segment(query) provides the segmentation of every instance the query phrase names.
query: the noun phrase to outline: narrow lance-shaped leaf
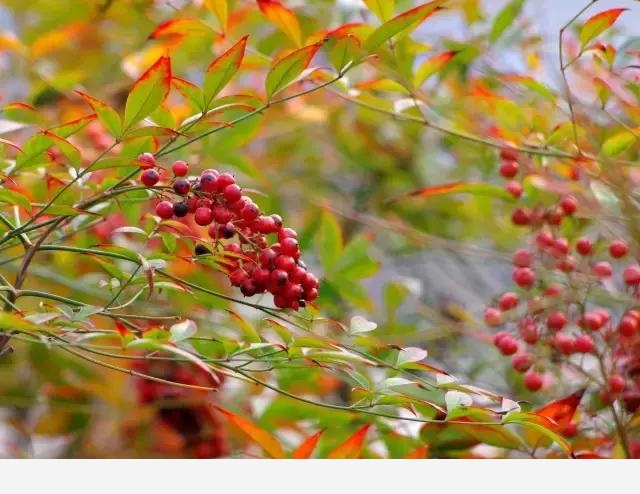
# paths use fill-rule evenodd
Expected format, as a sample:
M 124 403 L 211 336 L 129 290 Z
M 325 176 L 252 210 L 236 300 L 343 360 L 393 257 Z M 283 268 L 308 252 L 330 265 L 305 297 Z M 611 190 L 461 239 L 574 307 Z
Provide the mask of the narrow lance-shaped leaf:
M 582 49 L 592 40 L 607 29 L 613 25 L 621 14 L 628 9 L 626 8 L 615 8 L 597 14 L 588 19 L 582 27 L 579 34 Z
M 364 2 L 369 9 L 376 15 L 376 17 L 382 21 L 386 21 L 392 17 L 394 8 L 395 0 L 364 0 Z
M 0 203 L 5 203 L 22 206 L 26 210 L 30 212 L 32 207 L 28 198 L 22 194 L 16 191 L 10 189 L 4 188 L 0 188 Z
M 606 139 L 602 146 L 602 152 L 606 155 L 611 157 L 618 156 L 634 144 L 640 134 L 640 127 L 633 129 L 634 131 L 624 130 Z
M 426 80 L 439 71 L 458 53 L 454 51 L 446 51 L 429 58 L 422 63 L 416 71 L 414 78 L 414 82 L 415 86 L 419 86 L 425 82 Z
M 221 407 L 213 405 L 213 407 L 221 413 L 232 423 L 259 445 L 269 456 L 276 459 L 285 457 L 283 449 L 279 442 L 268 432 L 247 419 L 240 417 Z
M 354 36 L 350 34 L 336 38 L 334 45 L 330 50 L 329 57 L 333 66 L 337 71 L 341 71 L 348 64 L 354 62 L 359 58 L 360 46 L 359 40 Z
M 119 115 L 113 108 L 106 103 L 77 89 L 75 93 L 85 100 L 86 103 L 90 105 L 93 110 L 102 124 L 107 130 L 111 134 L 116 137 L 120 136 L 122 129 L 122 123 Z
M 81 130 L 91 122 L 96 119 L 97 114 L 92 114 L 66 123 L 49 129 L 49 133 L 50 132 L 60 137 L 65 138 L 75 134 Z
M 124 124 L 124 128 L 127 129 L 150 114 L 159 107 L 169 93 L 171 81 L 171 65 L 169 57 L 163 56 L 155 63 L 137 80 L 128 96 L 125 106 Z
M 393 198 L 388 202 L 395 202 L 402 197 L 427 197 L 439 195 L 444 195 L 458 193 L 467 193 L 477 195 L 491 196 L 507 200 L 513 200 L 513 196 L 502 188 L 492 184 L 484 183 L 460 182 L 456 182 L 420 188 L 406 194 L 400 197 Z
M 524 4 L 524 0 L 512 0 L 496 15 L 489 35 L 489 39 L 492 43 L 499 39 L 506 29 L 513 24 L 514 21 L 521 11 Z
M 207 108 L 215 97 L 233 77 L 240 67 L 245 51 L 248 36 L 245 36 L 228 50 L 213 61 L 209 66 L 206 71 L 204 79 L 204 95 Z
M 205 103 L 203 91 L 196 85 L 186 80 L 175 77 L 172 77 L 172 85 L 177 91 L 200 110 L 204 110 L 205 106 Z
M 281 30 L 286 34 L 288 38 L 292 40 L 296 46 L 302 46 L 302 36 L 299 22 L 295 14 L 289 9 L 285 7 L 277 0 L 256 0 L 260 9 L 267 18 Z
M 228 18 L 228 0 L 205 0 L 205 4 L 208 9 L 212 12 L 217 19 L 223 32 L 226 32 L 227 28 Z
M 365 41 L 364 46 L 369 51 L 373 51 L 380 47 L 382 44 L 394 36 L 407 31 L 415 27 L 438 10 L 442 6 L 446 3 L 446 0 L 436 0 L 423 4 L 402 13 L 383 24 L 373 31 Z
M 265 83 L 267 96 L 269 99 L 275 94 L 285 88 L 290 84 L 295 81 L 309 64 L 316 53 L 319 49 L 322 43 L 316 43 L 297 50 L 277 61 L 268 72 Z
M 81 151 L 77 148 L 67 140 L 63 138 L 58 136 L 50 131 L 43 131 L 43 134 L 52 139 L 52 140 L 55 145 L 68 159 L 73 165 L 77 167 L 81 165 L 82 161 Z
M 358 459 L 361 453 L 362 448 L 367 433 L 371 426 L 371 423 L 363 426 L 355 433 L 328 454 L 328 459 Z
M 296 449 L 292 455 L 292 459 L 306 459 L 310 458 L 321 436 L 324 432 L 324 428 L 316 433 L 309 437 Z

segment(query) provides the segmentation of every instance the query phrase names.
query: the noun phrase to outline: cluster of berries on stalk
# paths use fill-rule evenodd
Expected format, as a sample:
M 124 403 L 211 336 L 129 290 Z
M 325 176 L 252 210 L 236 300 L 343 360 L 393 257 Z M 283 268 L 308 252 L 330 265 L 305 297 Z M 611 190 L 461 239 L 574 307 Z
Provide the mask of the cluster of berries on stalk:
M 250 197 L 243 194 L 233 175 L 213 169 L 204 170 L 198 177 L 189 177 L 189 165 L 183 161 L 175 161 L 171 167 L 174 177 L 170 185 L 177 200 L 163 199 L 156 204 L 155 212 L 161 219 L 182 218 L 192 215 L 194 223 L 206 228 L 216 251 L 222 251 L 227 259 L 228 275 L 232 285 L 240 288 L 241 292 L 247 297 L 268 292 L 272 294 L 277 307 L 297 310 L 318 297 L 319 280 L 307 268 L 302 260 L 296 231 L 284 226 L 282 219 L 278 214 L 264 215 Z M 144 169 L 139 179 L 146 187 L 155 187 L 161 179 L 154 156 L 145 152 L 137 158 Z M 210 250 L 201 244 L 196 247 L 196 255 L 209 254 Z
M 605 240 L 599 235 L 565 238 L 560 227 L 564 219 L 573 215 L 581 205 L 573 195 L 564 195 L 550 208 L 517 208 L 512 215 L 514 225 L 527 226 L 531 232 L 530 247 L 516 250 L 512 256 L 514 289 L 501 294 L 484 312 L 485 324 L 498 330 L 494 335 L 493 343 L 503 355 L 511 357 L 513 369 L 522 374 L 525 387 L 532 391 L 539 391 L 545 384 L 542 371 L 568 369 L 583 373 L 585 361 L 591 361 L 595 370 L 591 375 L 599 387 L 600 402 L 606 405 L 618 400 L 629 413 L 635 412 L 640 406 L 640 309 L 640 264 L 631 258 L 629 245 L 624 239 Z M 514 149 L 504 149 L 501 154 L 500 175 L 511 180 L 516 176 L 520 167 Z M 506 188 L 518 199 L 523 192 L 519 182 L 510 182 Z
M 229 452 L 229 446 L 221 419 L 210 405 L 215 395 L 205 390 L 183 387 L 139 377 L 135 377 L 134 382 L 137 400 L 141 405 L 153 407 L 155 413 L 152 422 L 152 432 L 159 434 L 154 443 L 156 448 L 165 453 L 181 453 L 196 458 L 216 458 L 226 456 Z M 133 369 L 137 372 L 172 382 L 193 386 L 212 387 L 211 377 L 203 370 L 193 364 L 160 359 L 153 360 L 141 359 L 134 362 Z M 154 425 L 155 421 L 159 422 L 160 427 Z M 168 428 L 171 432 L 162 434 Z M 224 376 L 219 375 L 220 383 Z

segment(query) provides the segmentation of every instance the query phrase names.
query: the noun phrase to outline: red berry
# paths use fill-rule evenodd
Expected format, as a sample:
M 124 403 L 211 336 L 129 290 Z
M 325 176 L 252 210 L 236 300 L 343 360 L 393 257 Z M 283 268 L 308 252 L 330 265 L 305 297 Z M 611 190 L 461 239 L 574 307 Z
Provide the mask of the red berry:
M 274 304 L 279 308 L 288 308 L 290 304 L 289 300 L 284 297 L 284 295 L 278 294 L 277 293 L 274 297 Z
M 266 268 L 270 268 L 277 257 L 277 253 L 271 248 L 267 248 L 262 250 L 259 255 L 258 259 L 261 265 Z
M 296 266 L 289 274 L 289 279 L 294 283 L 301 283 L 304 279 L 307 273 L 305 269 L 300 266 L 296 265 Z
M 243 219 L 247 221 L 252 221 L 259 217 L 260 213 L 258 206 L 252 203 L 247 203 L 243 208 L 240 213 Z
M 160 177 L 157 171 L 153 169 L 147 169 L 140 175 L 140 182 L 147 187 L 152 187 L 158 183 Z
M 530 268 L 524 267 L 518 267 L 513 270 L 513 281 L 518 285 L 524 288 L 530 288 L 534 283 L 536 278 L 534 272 Z
M 564 212 L 561 207 L 557 207 L 549 210 L 545 213 L 545 218 L 548 223 L 552 225 L 560 225 L 564 217 Z
M 306 274 L 303 280 L 302 279 L 302 284 L 305 290 L 316 289 L 317 289 L 319 285 L 319 281 L 318 280 L 314 275 L 310 273 L 306 273 Z
M 555 334 L 554 343 L 556 347 L 562 354 L 566 355 L 570 355 L 574 350 L 574 339 L 564 334 L 559 333 Z
M 187 203 L 183 202 L 178 202 L 173 204 L 173 212 L 176 217 L 184 217 L 188 214 L 189 210 Z
M 511 147 L 505 147 L 500 150 L 500 158 L 504 160 L 510 160 L 515 161 L 518 159 L 519 155 L 518 151 L 514 149 Z
M 518 305 L 519 301 L 518 295 L 512 292 L 506 292 L 499 298 L 498 303 L 500 309 L 506 311 L 510 310 L 514 308 Z
M 230 273 L 229 277 L 230 281 L 233 286 L 241 286 L 249 277 L 245 270 L 240 269 L 236 269 Z
M 583 321 L 583 325 L 587 328 L 593 331 L 596 331 L 602 328 L 605 322 L 601 314 L 595 311 L 589 312 L 584 315 Z
M 531 218 L 530 213 L 518 207 L 512 214 L 511 219 L 513 224 L 519 226 L 525 226 L 530 224 Z
M 282 254 L 276 258 L 274 263 L 276 268 L 287 272 L 288 273 L 294 270 L 296 266 L 295 260 L 290 256 Z
M 583 256 L 587 256 L 591 254 L 593 250 L 593 245 L 590 239 L 586 237 L 582 237 L 578 239 L 575 246 L 578 253 Z
M 607 278 L 612 275 L 613 271 L 611 264 L 604 261 L 595 263 L 592 267 L 592 273 L 599 278 Z
M 527 373 L 524 377 L 524 384 L 529 390 L 533 392 L 537 391 L 541 389 L 543 384 L 542 376 L 538 372 L 532 371 Z
M 205 192 L 214 192 L 216 189 L 217 175 L 211 171 L 206 171 L 201 174 L 199 184 L 200 182 L 200 188 Z
M 626 242 L 622 240 L 613 240 L 609 245 L 609 252 L 612 257 L 617 259 L 625 256 L 628 252 L 628 246 Z
M 243 295 L 248 297 L 252 296 L 256 294 L 258 290 L 258 288 L 252 279 L 246 279 L 242 284 L 240 288 Z
M 304 298 L 308 301 L 312 301 L 318 298 L 319 293 L 317 288 L 305 288 L 304 293 Z
M 620 392 L 624 389 L 625 385 L 625 380 L 621 375 L 617 374 L 611 374 L 608 378 L 607 382 L 608 384 L 608 391 L 612 394 L 616 394 Z
M 505 178 L 514 178 L 517 174 L 519 169 L 519 165 L 517 161 L 511 160 L 506 160 L 501 163 L 499 170 L 499 174 Z
M 152 153 L 145 152 L 145 153 L 140 154 L 137 159 L 140 164 L 141 167 L 146 169 L 147 168 L 151 168 L 155 166 L 156 166 L 156 160 Z
M 158 216 L 162 219 L 170 219 L 173 215 L 173 204 L 168 201 L 160 201 L 156 206 L 155 211 Z
M 592 338 L 587 335 L 580 335 L 574 340 L 573 345 L 573 351 L 580 353 L 589 353 L 593 350 L 594 346 L 594 342 L 593 342 Z
M 290 256 L 296 257 L 299 252 L 298 242 L 295 238 L 287 237 L 280 242 L 282 254 Z
M 562 198 L 560 202 L 560 205 L 563 211 L 568 215 L 572 215 L 577 210 L 578 202 L 575 197 L 571 195 L 567 195 Z
M 287 283 L 288 279 L 288 275 L 286 271 L 278 269 L 275 270 L 270 273 L 270 281 L 277 285 L 278 286 L 283 286 Z
M 284 238 L 292 238 L 297 239 L 297 232 L 294 230 L 290 228 L 281 228 L 278 232 L 278 240 L 281 244 Z
M 561 295 L 564 291 L 564 287 L 562 285 L 556 284 L 551 284 L 545 288 L 544 294 L 548 297 L 557 297 Z
M 241 188 L 235 184 L 231 184 L 226 186 L 223 190 L 223 195 L 226 201 L 232 203 L 238 201 L 242 196 Z M 218 184 L 220 180 L 220 176 L 218 182 Z
M 255 229 L 260 233 L 267 234 L 275 232 L 277 229 L 274 220 L 269 216 L 260 216 L 255 223 Z
M 563 312 L 557 311 L 553 311 L 555 312 L 550 313 L 547 319 L 547 326 L 550 330 L 557 331 L 561 330 L 565 326 L 567 322 L 567 318 Z
M 566 273 L 573 272 L 576 268 L 577 262 L 573 256 L 568 256 L 563 259 L 559 259 L 556 263 L 556 268 L 561 271 Z
M 294 284 L 289 282 L 285 287 L 283 294 L 286 299 L 293 301 L 297 301 L 301 298 L 303 294 L 303 290 L 302 286 L 298 284 Z
M 569 250 L 569 241 L 565 238 L 558 238 L 555 239 L 551 248 L 551 252 L 554 257 L 561 257 L 567 254 Z
M 176 193 L 180 195 L 185 195 L 189 192 L 191 187 L 189 181 L 185 179 L 179 178 L 180 179 L 176 179 L 173 185 L 173 188 Z
M 253 271 L 252 276 L 253 280 L 258 284 L 262 285 L 266 285 L 269 281 L 270 277 L 270 271 L 264 268 L 258 268 Z
M 232 238 L 236 233 L 236 229 L 233 223 L 227 223 L 219 225 L 218 230 L 219 236 L 223 238 L 228 239 Z
M 283 221 L 281 216 L 277 214 L 273 214 L 271 215 L 270 215 L 273 220 L 276 227 L 276 229 L 278 229 L 282 228 L 283 224 Z
M 511 181 L 505 185 L 505 190 L 510 193 L 510 194 L 516 198 L 522 197 L 521 196 L 523 191 L 523 187 L 522 186 L 519 182 L 515 181 Z
M 518 344 L 516 339 L 513 336 L 509 335 L 502 338 L 498 343 L 498 347 L 500 351 L 503 355 L 507 356 L 515 354 L 518 350 Z
M 525 342 L 532 345 L 537 343 L 539 339 L 539 333 L 538 328 L 534 320 L 529 318 L 525 318 L 520 321 L 518 327 L 520 335 Z
M 606 309 L 602 308 L 597 308 L 594 312 L 600 316 L 603 322 L 603 326 L 609 323 L 611 319 L 611 315 L 610 314 Z
M 636 265 L 632 265 L 625 268 L 623 272 L 623 276 L 624 282 L 628 285 L 636 285 L 640 284 L 640 266 Z
M 173 163 L 172 167 L 172 171 L 174 175 L 174 176 L 179 177 L 186 176 L 189 170 L 189 166 L 186 162 L 181 160 L 178 160 Z
M 554 244 L 554 237 L 550 232 L 546 231 L 540 231 L 536 236 L 535 240 L 536 244 L 539 249 L 544 250 L 550 247 Z
M 194 220 L 198 225 L 203 226 L 209 225 L 213 219 L 213 214 L 211 209 L 207 207 L 200 207 L 195 210 L 194 216 Z
M 512 365 L 515 370 L 519 372 L 523 373 L 530 369 L 533 363 L 532 358 L 527 354 L 521 354 L 513 357 L 512 361 Z
M 524 249 L 518 249 L 513 256 L 512 261 L 515 266 L 522 267 L 530 267 L 532 262 L 533 256 L 530 250 Z
M 231 212 L 225 207 L 220 205 L 218 205 L 213 208 L 213 217 L 216 222 L 222 224 L 227 223 L 231 220 L 233 216 Z
M 492 327 L 500 325 L 503 322 L 502 317 L 502 312 L 495 308 L 490 307 L 485 310 L 484 315 L 484 319 L 487 325 Z
M 618 325 L 618 329 L 622 335 L 626 337 L 630 337 L 634 335 L 637 330 L 639 325 L 639 321 L 635 318 L 629 315 L 625 315 L 620 321 Z
M 229 173 L 224 172 L 219 174 L 216 181 L 216 186 L 219 191 L 224 191 L 226 187 L 230 185 L 235 184 L 235 178 Z M 229 202 L 234 202 L 233 200 Z

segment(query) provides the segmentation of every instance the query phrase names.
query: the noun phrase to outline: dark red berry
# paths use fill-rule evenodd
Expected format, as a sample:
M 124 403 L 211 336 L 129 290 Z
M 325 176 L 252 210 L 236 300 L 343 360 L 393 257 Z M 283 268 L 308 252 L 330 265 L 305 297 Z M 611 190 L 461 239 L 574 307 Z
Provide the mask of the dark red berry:
M 173 188 L 176 193 L 180 195 L 185 195 L 189 192 L 191 187 L 189 181 L 185 179 L 179 178 L 180 179 L 176 179 L 173 185 Z
M 216 184 L 217 176 L 212 172 L 203 172 L 200 177 L 200 187 L 203 191 L 208 192 L 214 192 L 216 189 Z
M 576 241 L 576 250 L 579 254 L 583 256 L 587 256 L 591 254 L 593 250 L 593 245 L 590 239 L 586 237 L 582 237 Z
M 245 270 L 240 269 L 236 269 L 230 273 L 229 277 L 230 281 L 233 286 L 241 286 L 249 277 Z
M 514 269 L 513 274 L 513 280 L 515 283 L 523 288 L 530 288 L 534 283 L 536 278 L 534 272 L 530 268 L 524 267 L 519 267 Z
M 318 298 L 319 294 L 318 289 L 316 288 L 308 288 L 310 289 L 305 288 L 304 294 L 304 298 L 308 301 L 312 301 Z
M 178 160 L 173 163 L 172 167 L 172 171 L 175 177 L 182 177 L 187 175 L 189 168 L 188 164 L 184 161 L 180 160 Z
M 297 232 L 294 230 L 290 228 L 281 228 L 278 232 L 278 240 L 281 244 L 284 238 L 292 238 L 297 239 Z
M 319 284 L 318 280 L 314 275 L 310 273 L 306 273 L 306 274 L 303 280 L 302 279 L 302 284 L 305 290 L 309 290 L 314 288 L 318 288 Z
M 625 386 L 625 380 L 621 375 L 617 374 L 611 374 L 608 378 L 607 382 L 608 386 L 608 391 L 612 394 L 617 394 L 623 390 Z
M 231 220 L 233 216 L 231 212 L 225 206 L 218 205 L 213 208 L 213 216 L 216 222 L 222 224 L 227 223 Z
M 205 245 L 199 244 L 195 246 L 195 254 L 199 256 L 200 255 L 206 255 L 211 253 L 211 252 Z
M 567 318 L 563 312 L 555 311 L 550 313 L 547 319 L 547 326 L 550 330 L 557 331 L 561 330 L 565 326 L 567 322 Z
M 636 318 L 629 315 L 625 315 L 620 321 L 618 325 L 618 329 L 623 336 L 628 337 L 633 336 L 636 332 L 639 326 L 639 322 Z
M 155 186 L 158 182 L 160 177 L 158 172 L 153 169 L 147 169 L 143 171 L 140 177 L 140 182 L 147 187 L 151 187 Z
M 226 223 L 219 226 L 218 231 L 219 235 L 223 238 L 228 239 L 232 238 L 236 233 L 236 229 L 235 226 L 231 223 Z
M 500 175 L 506 178 L 514 178 L 517 174 L 519 169 L 519 165 L 517 161 L 511 160 L 506 160 L 501 163 L 499 170 Z
M 272 248 L 268 248 L 262 250 L 259 254 L 258 259 L 261 265 L 266 268 L 270 268 L 275 260 L 277 256 L 276 252 Z
M 281 215 L 275 214 L 270 215 L 270 216 L 273 220 L 276 227 L 276 229 L 278 229 L 282 228 L 283 222 Z
M 296 268 L 296 264 L 294 259 L 288 255 L 281 254 L 276 258 L 274 263 L 276 268 L 287 272 L 288 273 L 292 271 Z
M 283 286 L 287 283 L 288 279 L 288 275 L 286 271 L 278 269 L 275 270 L 270 273 L 270 280 L 274 283 L 279 286 Z
M 564 212 L 564 213 L 568 215 L 572 215 L 576 211 L 578 206 L 578 202 L 576 198 L 571 195 L 567 195 L 562 198 L 560 202 L 560 206 Z
M 248 297 L 252 296 L 256 294 L 258 290 L 258 288 L 255 283 L 252 279 L 246 279 L 242 284 L 240 288 L 242 294 Z
M 500 158 L 504 160 L 515 161 L 519 158 L 519 154 L 517 150 L 511 147 L 505 147 L 500 150 Z
M 182 217 L 186 216 L 189 212 L 189 207 L 186 202 L 178 202 L 173 204 L 173 212 L 176 217 Z
M 289 283 L 286 284 L 283 294 L 285 298 L 291 301 L 297 301 L 301 298 L 303 294 L 303 290 L 302 286 L 298 284 Z
M 579 335 L 574 341 L 573 346 L 573 350 L 578 353 L 590 353 L 593 349 L 595 345 L 592 338 L 587 335 Z
M 530 224 L 531 219 L 530 214 L 526 211 L 520 208 L 513 211 L 511 218 L 512 223 L 518 226 L 524 226 Z
M 260 214 L 260 210 L 257 205 L 251 203 L 247 203 L 243 208 L 240 213 L 243 219 L 247 221 L 251 221 L 257 219 Z
M 270 277 L 270 271 L 264 268 L 256 268 L 252 273 L 252 277 L 254 281 L 258 284 L 262 285 L 266 285 L 269 281 Z

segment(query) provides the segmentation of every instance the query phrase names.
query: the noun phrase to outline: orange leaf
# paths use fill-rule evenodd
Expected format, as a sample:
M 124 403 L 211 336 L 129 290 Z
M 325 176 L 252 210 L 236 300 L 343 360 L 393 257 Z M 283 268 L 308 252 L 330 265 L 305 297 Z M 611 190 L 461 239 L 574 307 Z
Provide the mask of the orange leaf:
M 293 11 L 285 7 L 278 0 L 256 0 L 260 9 L 267 18 L 280 29 L 293 41 L 296 46 L 302 46 L 302 37 L 299 22 Z
M 504 189 L 495 185 L 487 183 L 457 182 L 443 184 L 425 187 L 412 191 L 405 195 L 411 197 L 426 197 L 457 193 L 467 193 L 479 195 L 498 197 L 507 200 L 513 200 L 512 196 Z M 392 202 L 398 201 L 399 197 L 388 200 Z
M 223 408 L 216 405 L 211 405 L 221 413 L 232 423 L 247 435 L 261 447 L 270 457 L 280 459 L 285 457 L 283 449 L 279 443 L 270 433 L 251 422 L 230 412 Z
M 584 389 L 581 389 L 564 398 L 550 403 L 537 410 L 534 411 L 535 414 L 553 420 L 556 425 L 552 429 L 557 431 L 566 428 L 572 420 L 578 406 L 585 391 Z
M 333 459 L 355 459 L 359 458 L 366 434 L 371 426 L 371 423 L 363 426 L 354 434 L 328 454 L 328 458 Z
M 164 22 L 157 26 L 155 30 L 148 36 L 152 39 L 168 38 L 171 39 L 175 38 L 181 39 L 190 34 L 192 34 L 212 32 L 210 28 L 199 20 L 186 18 L 175 19 Z
M 428 446 L 420 446 L 415 450 L 411 453 L 404 458 L 406 459 L 423 459 L 427 458 L 428 450 Z
M 294 452 L 291 459 L 306 459 L 310 458 L 322 434 L 324 433 L 325 429 L 322 429 L 316 433 L 306 439 Z
M 424 61 L 417 70 L 414 77 L 414 82 L 416 86 L 420 86 L 423 83 L 430 77 L 442 69 L 457 53 L 456 51 L 447 51 L 436 55 Z
M 588 19 L 582 27 L 580 33 L 580 41 L 583 49 L 589 42 L 614 24 L 619 16 L 625 11 L 630 9 L 624 8 L 615 8 L 597 14 Z

